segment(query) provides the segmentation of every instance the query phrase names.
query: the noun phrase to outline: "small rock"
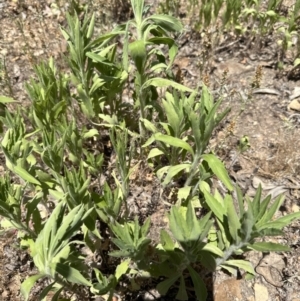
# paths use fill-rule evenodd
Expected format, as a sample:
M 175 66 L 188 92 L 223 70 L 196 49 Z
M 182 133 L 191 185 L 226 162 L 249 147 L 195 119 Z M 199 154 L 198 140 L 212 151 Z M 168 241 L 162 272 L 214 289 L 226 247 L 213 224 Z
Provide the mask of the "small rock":
M 300 87 L 295 87 L 292 94 L 290 96 L 290 100 L 292 100 L 300 96 Z
M 295 100 L 292 100 L 288 106 L 288 108 L 289 110 L 293 110 L 300 111 L 300 101 L 299 103 L 298 99 L 293 99 Z
M 281 256 L 280 255 L 275 253 L 271 253 L 271 254 L 266 256 L 261 260 L 260 265 L 256 267 L 256 272 L 264 277 L 266 281 L 273 285 L 277 287 L 279 287 L 283 286 L 282 277 L 282 271 L 285 267 L 285 263 Z
M 266 287 L 260 284 L 255 284 L 254 287 L 255 297 L 255 301 L 268 301 L 268 297 L 269 297 L 268 291 Z
M 239 280 L 233 279 L 228 279 L 219 282 L 215 282 L 214 287 L 214 301 L 254 301 L 255 299 L 253 290 L 247 281 L 243 279 Z
M 294 212 L 299 212 L 300 211 L 300 207 L 298 205 L 294 204 L 293 204 L 291 209 L 293 213 Z
M 160 293 L 155 289 L 153 289 L 148 292 L 146 292 L 143 298 L 143 300 L 148 301 L 152 300 L 156 300 L 160 298 L 161 297 Z
M 240 284 L 241 282 L 240 280 L 230 279 L 222 282 L 218 285 L 216 287 L 214 291 L 214 301 L 242 301 L 243 299 L 241 292 Z

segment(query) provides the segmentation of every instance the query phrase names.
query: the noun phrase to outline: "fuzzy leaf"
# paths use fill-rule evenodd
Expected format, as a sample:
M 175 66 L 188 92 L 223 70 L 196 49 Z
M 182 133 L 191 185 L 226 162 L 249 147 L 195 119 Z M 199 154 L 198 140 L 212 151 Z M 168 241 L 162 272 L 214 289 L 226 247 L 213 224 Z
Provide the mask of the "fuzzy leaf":
M 160 133 L 156 133 L 158 134 L 154 134 L 155 141 L 156 140 L 163 142 L 172 146 L 181 148 L 186 150 L 192 154 L 193 156 L 194 154 L 192 147 L 186 142 L 178 138 L 169 136 L 168 135 L 164 135 Z
M 150 120 L 145 119 L 141 119 L 141 120 L 143 123 L 146 129 L 153 133 L 159 132 L 158 131 L 154 124 L 149 121 Z
M 251 263 L 247 261 L 243 260 L 227 260 L 222 266 L 232 266 L 237 267 L 244 270 L 245 271 L 253 275 L 255 275 L 255 272 L 253 267 Z
M 188 236 L 188 232 L 186 226 L 186 220 L 183 215 L 184 215 L 184 207 L 177 207 L 173 206 L 171 209 L 169 217 L 170 228 L 173 234 L 177 241 L 181 242 L 185 242 L 187 240 Z
M 118 281 L 121 277 L 121 276 L 127 273 L 129 266 L 130 260 L 126 260 L 124 261 L 118 265 L 115 272 L 115 276 Z
M 257 217 L 260 211 L 261 196 L 262 188 L 260 184 L 259 183 L 259 187 L 258 187 L 255 195 L 253 200 L 251 204 L 254 218 L 256 218 L 256 215 Z
M 30 292 L 32 288 L 37 281 L 38 280 L 44 277 L 44 275 L 42 274 L 38 274 L 29 277 L 22 283 L 21 288 L 21 292 L 26 301 L 28 300 Z
M 169 278 L 168 278 L 157 285 L 156 289 L 158 290 L 160 294 L 165 295 L 168 291 L 170 288 L 176 281 L 180 276 L 180 274 L 177 274 L 173 276 Z
M 300 219 L 300 212 L 294 212 L 296 213 L 289 214 L 284 216 L 277 219 L 276 218 L 276 222 L 283 223 L 286 225 L 290 224 L 292 222 L 297 219 Z
M 206 189 L 204 185 L 205 184 L 200 183 L 200 188 L 204 195 L 206 204 L 208 205 L 211 210 L 220 221 L 223 222 L 224 216 L 226 215 L 226 211 L 222 204 L 219 203 Z
M 233 203 L 233 200 L 230 195 L 226 195 L 225 199 L 227 199 L 227 214 L 229 230 L 234 242 L 239 243 L 240 241 L 239 235 L 238 233 L 241 227 L 241 225 L 237 214 Z
M 170 236 L 166 231 L 162 229 L 160 233 L 160 240 L 163 247 L 166 251 L 173 251 L 175 246 L 173 241 Z
M 129 49 L 130 53 L 139 73 L 143 73 L 145 61 L 147 56 L 146 47 L 144 41 L 140 40 L 138 40 L 129 44 Z
M 180 283 L 178 292 L 176 296 L 176 300 L 188 300 L 188 296 L 186 290 L 185 281 L 183 276 L 181 275 L 180 279 Z
M 201 249 L 204 251 L 206 251 L 214 254 L 220 257 L 223 257 L 224 255 L 224 253 L 216 246 L 212 243 L 208 243 Z
M 284 200 L 284 196 L 280 195 L 281 196 L 278 196 L 274 202 L 268 209 L 263 216 L 259 221 L 258 223 L 259 225 L 263 225 L 271 220 L 274 215 L 277 211 L 283 202 Z
M 191 164 L 178 164 L 180 165 L 170 166 L 169 168 L 166 176 L 163 182 L 164 187 L 165 186 L 168 185 L 171 181 L 177 174 L 183 170 L 187 169 L 188 170 L 190 168 Z
M 147 157 L 147 159 L 153 158 L 154 157 L 159 156 L 164 154 L 165 153 L 157 148 L 153 148 L 155 149 L 151 149 Z
M 211 169 L 218 178 L 223 182 L 227 189 L 231 191 L 233 190 L 233 186 L 230 179 L 227 171 L 224 165 L 215 155 L 209 154 L 205 154 L 203 155 L 202 156 L 203 160 L 205 160 L 208 164 Z
M 90 129 L 90 130 L 85 133 L 84 132 L 83 138 L 86 139 L 91 138 L 95 136 L 98 136 L 99 134 L 98 130 L 96 129 Z
M 93 36 L 94 31 L 95 19 L 95 13 L 93 13 L 92 18 L 91 18 L 89 26 L 86 37 L 89 39 Z
M 207 290 L 204 282 L 197 272 L 190 266 L 187 266 L 188 269 L 193 282 L 193 285 L 196 295 L 198 301 L 206 301 L 207 299 Z
M 10 103 L 17 102 L 12 98 L 8 97 L 1 95 L 0 98 L 0 103 Z
M 248 241 L 251 237 L 251 235 L 253 231 L 253 227 L 255 223 L 255 221 L 253 217 L 252 212 L 253 211 L 249 210 L 245 212 L 242 218 L 241 227 L 242 239 L 246 241 Z
M 15 173 L 19 176 L 25 181 L 36 185 L 41 185 L 41 183 L 28 172 L 20 166 L 14 165 L 6 154 L 7 151 L 6 150 L 3 146 L 2 149 L 6 157 L 6 165 L 11 171 Z
M 257 242 L 253 244 L 248 246 L 247 247 L 257 251 L 264 252 L 271 252 L 269 251 L 276 252 L 281 252 L 290 251 L 290 248 L 287 246 L 270 242 Z
M 193 90 L 183 85 L 177 83 L 171 80 L 160 78 L 152 78 L 145 82 L 143 86 L 142 85 L 142 89 L 145 89 L 149 87 L 149 86 L 160 87 L 172 87 L 180 91 L 185 92 L 193 92 Z
M 61 275 L 67 280 L 72 283 L 80 284 L 81 285 L 92 286 L 92 284 L 76 269 L 69 266 L 65 264 L 60 263 L 56 263 L 54 264 L 50 264 L 50 268 L 51 266 L 57 273 Z
M 150 20 L 154 22 L 154 24 L 158 25 L 164 29 L 171 32 L 177 32 L 182 30 L 183 28 L 183 27 L 180 21 L 176 18 L 172 16 L 166 15 L 153 15 L 144 20 Z

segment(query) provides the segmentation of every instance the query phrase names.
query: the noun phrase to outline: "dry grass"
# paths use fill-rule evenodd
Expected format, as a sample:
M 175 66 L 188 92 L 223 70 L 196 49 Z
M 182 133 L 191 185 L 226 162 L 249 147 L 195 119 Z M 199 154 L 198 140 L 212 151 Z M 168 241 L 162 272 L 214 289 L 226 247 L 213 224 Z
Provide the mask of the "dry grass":
M 269 146 L 270 151 L 266 153 L 262 153 L 262 156 L 258 160 L 258 164 L 265 173 L 277 179 L 285 177 L 297 177 L 300 173 L 300 153 L 299 149 L 300 143 L 300 137 L 297 129 L 288 130 L 284 129 L 279 133 L 277 141 Z

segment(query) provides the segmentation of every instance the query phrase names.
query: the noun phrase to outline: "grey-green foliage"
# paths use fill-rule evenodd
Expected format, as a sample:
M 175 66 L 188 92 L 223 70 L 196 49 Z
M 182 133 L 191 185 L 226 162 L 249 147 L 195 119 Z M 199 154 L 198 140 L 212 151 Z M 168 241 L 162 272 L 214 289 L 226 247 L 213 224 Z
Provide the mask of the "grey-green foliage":
M 200 186 L 204 196 L 205 202 L 211 211 L 200 219 L 197 219 L 191 203 L 186 207 L 173 207 L 169 216 L 170 228 L 173 238 L 165 231 L 161 231 L 161 243 L 157 246 L 160 262 L 152 267 L 151 271 L 154 275 L 164 273 L 168 278 L 158 285 L 160 292 L 165 293 L 176 281 L 180 281 L 179 289 L 177 297 L 180 300 L 187 300 L 183 276 L 183 271 L 187 268 L 193 282 L 197 300 L 206 300 L 206 290 L 203 282 L 193 268 L 194 264 L 198 263 L 209 272 L 222 267 L 237 276 L 237 270 L 243 270 L 252 278 L 255 273 L 251 263 L 241 259 L 234 259 L 235 254 L 239 255 L 251 250 L 266 252 L 275 251 L 288 251 L 290 247 L 275 243 L 255 240 L 269 236 L 283 235 L 282 229 L 300 216 L 298 212 L 277 218 L 273 218 L 284 199 L 281 195 L 271 204 L 271 196 L 262 199 L 260 186 L 252 201 L 247 196 L 243 197 L 239 188 L 236 189 L 237 201 L 237 210 L 232 195 L 228 194 L 223 197 L 216 191 L 213 196 L 207 183 L 203 181 Z
M 70 261 L 72 258 L 71 253 L 75 251 L 72 249 L 70 239 L 80 227 L 85 218 L 90 214 L 91 210 L 85 211 L 82 205 L 76 207 L 66 215 L 64 215 L 66 207 L 62 202 L 56 206 L 56 207 L 47 221 L 44 225 L 43 229 L 39 234 L 36 240 L 28 240 L 27 243 L 29 246 L 34 263 L 37 268 L 39 273 L 26 279 L 22 284 L 21 289 L 22 293 L 26 300 L 28 300 L 30 290 L 37 280 L 46 277 L 53 281 L 50 285 L 51 289 L 56 282 L 58 285 L 57 290 L 66 285 L 65 281 L 75 284 L 91 286 L 92 284 L 84 277 L 82 268 L 85 267 L 79 262 Z M 49 291 L 47 286 L 40 295 L 45 297 Z M 77 263 L 77 268 L 73 266 Z
M 57 71 L 53 59 L 50 59 L 48 63 L 42 62 L 34 68 L 37 79 L 31 79 L 29 83 L 25 86 L 32 103 L 30 116 L 36 128 L 42 129 L 45 128 L 49 130 L 56 124 L 57 120 L 60 120 L 66 112 L 68 106 L 70 106 L 70 91 L 68 88 L 68 78 Z
M 175 285 L 178 289 L 177 300 L 187 300 L 186 280 L 190 276 L 197 300 L 206 300 L 207 292 L 199 272 L 208 273 L 222 267 L 235 275 L 239 268 L 251 276 L 255 274 L 250 262 L 235 258 L 250 250 L 264 251 L 287 251 L 288 247 L 260 240 L 268 236 L 283 235 L 283 228 L 300 216 L 297 212 L 277 219 L 273 218 L 283 201 L 281 196 L 273 201 L 270 196 L 263 199 L 260 186 L 253 200 L 241 194 L 238 187 L 235 191 L 224 164 L 207 149 L 213 132 L 229 110 L 219 112 L 221 100 L 216 101 L 204 84 L 198 92 L 177 82 L 171 69 L 178 50 L 173 34 L 182 31 L 182 24 L 173 17 L 165 15 L 149 15 L 149 11 L 143 0 L 131 0 L 135 18 L 119 26 L 111 32 L 94 37 L 95 16 L 81 20 L 76 14 L 68 17 L 68 29 L 61 30 L 69 45 L 68 63 L 72 74 L 64 74 L 55 67 L 53 60 L 35 67 L 36 79 L 26 86 L 31 102 L 30 115 L 26 109 L 10 113 L 5 104 L 15 101 L 4 96 L 0 97 L 0 103 L 4 105 L 0 119 L 4 130 L 1 146 L 6 161 L 7 173 L 0 181 L 0 215 L 5 218 L 1 221 L 2 228 L 18 230 L 23 247 L 27 247 L 39 273 L 26 279 L 22 285 L 22 293 L 27 300 L 31 289 L 38 279 L 47 278 L 51 281 L 38 297 L 42 300 L 53 290 L 53 300 L 57 300 L 64 290 L 69 290 L 83 298 L 77 285 L 84 285 L 95 295 L 107 295 L 111 301 L 121 277 L 137 289 L 143 279 L 164 277 L 157 287 L 162 295 Z M 129 201 L 132 184 L 130 174 L 141 164 L 141 160 L 148 161 L 149 167 L 155 169 L 162 191 L 162 202 L 166 186 L 177 186 L 177 203 L 172 205 L 168 215 L 169 229 L 160 230 L 160 241 L 152 241 L 150 237 L 151 218 L 146 218 L 141 224 L 137 216 L 131 217 Z M 110 274 L 101 270 L 97 264 L 88 266 L 81 251 L 81 244 L 91 252 L 99 252 L 104 256 L 116 257 L 118 261 L 107 260 L 114 269 Z M 109 136 L 113 153 L 108 163 L 103 153 L 93 154 L 88 143 L 97 144 L 96 138 L 104 134 Z M 227 189 L 222 196 L 217 190 L 211 193 L 211 179 L 215 175 Z M 134 85 L 126 87 L 133 96 L 133 104 L 122 101 L 126 80 L 134 78 Z M 228 16 L 241 9 L 240 4 L 229 0 Z M 117 50 L 116 36 L 123 42 L 122 57 Z M 98 189 L 91 188 L 92 177 L 97 177 Z M 221 3 L 216 1 L 213 5 L 216 15 Z M 80 120 L 77 105 L 87 120 Z M 20 182 L 12 182 L 10 173 L 18 177 Z M 80 241 L 73 240 L 77 233 L 83 235 Z M 270 10 L 279 5 L 273 1 Z M 104 248 L 109 249 L 109 255 L 105 255 Z M 30 128 L 25 118 L 29 115 Z M 248 6 L 255 4 L 248 0 Z M 137 154 L 140 161 L 134 160 Z
M 112 39 L 124 32 L 118 28 L 110 33 L 98 36 L 94 38 L 95 15 L 90 19 L 86 13 L 82 23 L 76 14 L 73 16 L 67 15 L 68 29 L 62 29 L 63 34 L 68 43 L 69 51 L 68 64 L 71 69 L 71 82 L 75 85 L 77 93 L 73 95 L 78 102 L 84 114 L 89 118 L 96 118 L 103 110 L 103 105 L 109 105 L 112 113 L 120 108 L 117 107 L 118 102 L 114 100 L 122 90 L 122 88 L 127 78 L 127 72 L 122 70 L 122 68 L 116 61 L 116 43 L 106 46 Z
M 162 155 L 167 159 L 168 163 L 157 171 L 157 175 L 159 179 L 163 180 L 163 185 L 168 185 L 176 176 L 180 175 L 184 172 L 186 178 L 184 186 L 184 189 L 193 189 L 192 195 L 195 195 L 198 187 L 197 182 L 208 179 L 212 174 L 216 174 L 225 184 L 228 189 L 232 189 L 232 186 L 222 163 L 212 154 L 205 154 L 210 139 L 215 128 L 228 112 L 228 108 L 221 113 L 216 112 L 221 103 L 221 99 L 215 103 L 212 96 L 205 85 L 202 85 L 201 98 L 197 100 L 197 93 L 193 92 L 188 98 L 184 94 L 172 93 L 166 92 L 166 98 L 162 100 L 162 110 L 167 118 L 166 122 L 159 122 L 160 128 L 158 128 L 146 119 L 142 119 L 146 128 L 153 133 L 143 147 L 147 147 L 156 141 L 156 146 L 149 151 L 148 159 L 152 159 Z

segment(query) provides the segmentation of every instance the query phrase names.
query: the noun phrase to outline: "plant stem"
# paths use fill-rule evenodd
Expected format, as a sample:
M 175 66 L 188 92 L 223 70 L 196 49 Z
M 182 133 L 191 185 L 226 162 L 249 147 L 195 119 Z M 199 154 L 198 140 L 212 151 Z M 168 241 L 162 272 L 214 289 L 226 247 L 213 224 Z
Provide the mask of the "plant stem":
M 216 265 L 217 267 L 221 265 L 228 260 L 233 253 L 238 250 L 245 246 L 248 243 L 245 241 L 243 241 L 236 245 L 232 245 L 224 252 L 224 256 L 221 258 L 217 258 L 216 261 Z
M 198 168 L 200 161 L 201 156 L 200 156 L 196 154 L 193 161 L 190 171 L 189 175 L 185 182 L 184 186 L 189 186 L 194 177 L 195 174 Z

